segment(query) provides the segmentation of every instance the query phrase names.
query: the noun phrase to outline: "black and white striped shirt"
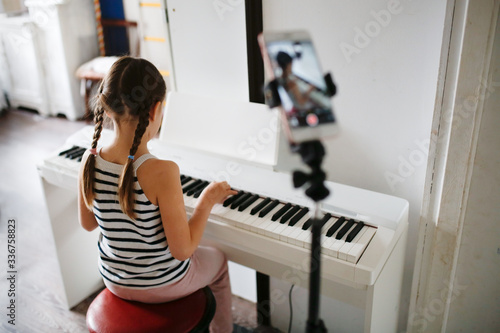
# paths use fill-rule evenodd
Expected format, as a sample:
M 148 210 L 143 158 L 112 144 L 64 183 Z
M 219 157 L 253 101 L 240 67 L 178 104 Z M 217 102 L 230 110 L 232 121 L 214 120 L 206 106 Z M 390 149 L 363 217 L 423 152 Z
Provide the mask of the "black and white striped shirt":
M 119 286 L 135 288 L 151 288 L 170 284 L 179 280 L 186 274 L 191 260 L 179 261 L 171 255 L 162 224 L 159 207 L 151 203 L 145 195 L 136 177 L 136 171 L 143 162 L 155 156 L 146 153 L 133 162 L 134 170 L 135 208 L 136 220 L 132 219 L 122 212 L 118 199 L 117 189 L 119 176 L 123 169 L 123 165 L 112 163 L 102 159 L 99 154 L 96 159 L 94 212 L 101 231 L 98 243 L 99 251 L 99 270 L 104 279 Z

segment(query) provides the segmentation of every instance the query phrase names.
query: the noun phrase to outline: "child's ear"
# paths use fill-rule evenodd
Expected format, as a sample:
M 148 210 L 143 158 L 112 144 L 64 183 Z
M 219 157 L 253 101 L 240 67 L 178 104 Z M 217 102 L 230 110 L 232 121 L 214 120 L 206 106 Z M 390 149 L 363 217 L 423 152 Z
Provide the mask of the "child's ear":
M 161 110 L 162 102 L 158 101 L 159 102 L 156 102 L 152 108 L 151 108 L 149 116 L 150 117 L 150 121 L 155 121 L 156 117 L 162 116 L 161 115 Z

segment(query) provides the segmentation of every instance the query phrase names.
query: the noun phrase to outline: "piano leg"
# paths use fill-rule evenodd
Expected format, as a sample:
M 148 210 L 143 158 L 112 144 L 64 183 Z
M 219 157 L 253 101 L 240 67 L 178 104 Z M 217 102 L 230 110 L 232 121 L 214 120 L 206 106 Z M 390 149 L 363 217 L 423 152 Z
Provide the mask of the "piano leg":
M 77 197 L 74 190 L 59 187 L 51 184 L 42 177 L 42 183 L 49 215 L 61 274 L 63 282 L 66 305 L 68 309 L 72 308 L 84 299 L 104 286 L 98 268 L 97 260 L 98 256 L 97 242 L 98 238 L 98 231 L 97 229 L 92 232 L 85 231 L 79 224 L 77 213 Z
M 366 299 L 365 311 L 365 333 L 374 332 L 374 333 L 381 332 L 397 332 L 399 315 L 404 266 L 405 248 L 407 233 L 407 228 L 399 239 L 375 284 L 368 287 Z
M 259 326 L 271 326 L 270 302 L 270 280 L 269 276 L 259 272 L 256 272 L 257 294 L 257 314 L 258 322 Z

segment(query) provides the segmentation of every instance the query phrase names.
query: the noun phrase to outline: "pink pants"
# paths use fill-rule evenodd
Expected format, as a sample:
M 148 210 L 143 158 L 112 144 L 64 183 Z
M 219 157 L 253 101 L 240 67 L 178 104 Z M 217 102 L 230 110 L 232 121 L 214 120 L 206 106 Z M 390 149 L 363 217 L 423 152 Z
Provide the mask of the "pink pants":
M 121 287 L 104 280 L 106 287 L 114 294 L 124 299 L 137 301 L 145 303 L 158 303 L 171 301 L 188 295 L 208 285 L 211 289 L 216 299 L 216 313 L 210 325 L 210 331 L 214 333 L 231 333 L 233 329 L 232 318 L 231 291 L 228 270 L 227 261 L 224 253 L 217 249 L 212 247 L 199 246 L 197 250 L 192 254 L 190 267 L 185 275 L 181 280 L 166 286 L 142 290 Z

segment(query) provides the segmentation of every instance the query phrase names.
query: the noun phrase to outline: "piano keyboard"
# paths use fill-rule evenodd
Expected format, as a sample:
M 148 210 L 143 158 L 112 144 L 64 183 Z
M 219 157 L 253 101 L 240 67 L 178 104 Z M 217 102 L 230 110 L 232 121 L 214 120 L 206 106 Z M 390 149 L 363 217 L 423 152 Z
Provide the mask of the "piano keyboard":
M 211 213 L 211 217 L 236 227 L 283 242 L 307 249 L 311 249 L 311 219 L 309 208 L 269 197 L 265 197 L 246 191 L 236 189 L 239 193 L 228 198 L 223 204 L 215 206 Z M 335 216 L 327 212 L 321 217 L 322 235 L 322 252 L 331 257 L 353 263 L 357 263 L 376 232 L 377 228 L 344 216 Z M 189 214 L 194 210 L 198 198 L 205 187 L 209 185 L 209 181 L 192 177 L 188 175 L 181 175 L 181 182 L 186 210 Z M 86 149 L 75 145 L 58 153 L 61 158 L 79 163 Z
M 268 197 L 264 197 L 240 189 L 237 194 L 226 199 L 222 204 L 215 207 L 211 213 L 211 217 L 225 222 L 230 225 L 297 246 L 310 249 L 311 245 L 311 227 L 312 221 L 309 212 L 309 208 L 284 202 Z M 322 231 L 322 250 L 326 255 L 353 263 L 357 263 L 376 231 L 375 227 L 367 225 L 363 222 L 341 216 L 334 216 L 327 212 L 321 219 Z M 186 208 L 189 214 L 194 209 L 198 196 L 210 182 L 181 174 L 181 182 Z

